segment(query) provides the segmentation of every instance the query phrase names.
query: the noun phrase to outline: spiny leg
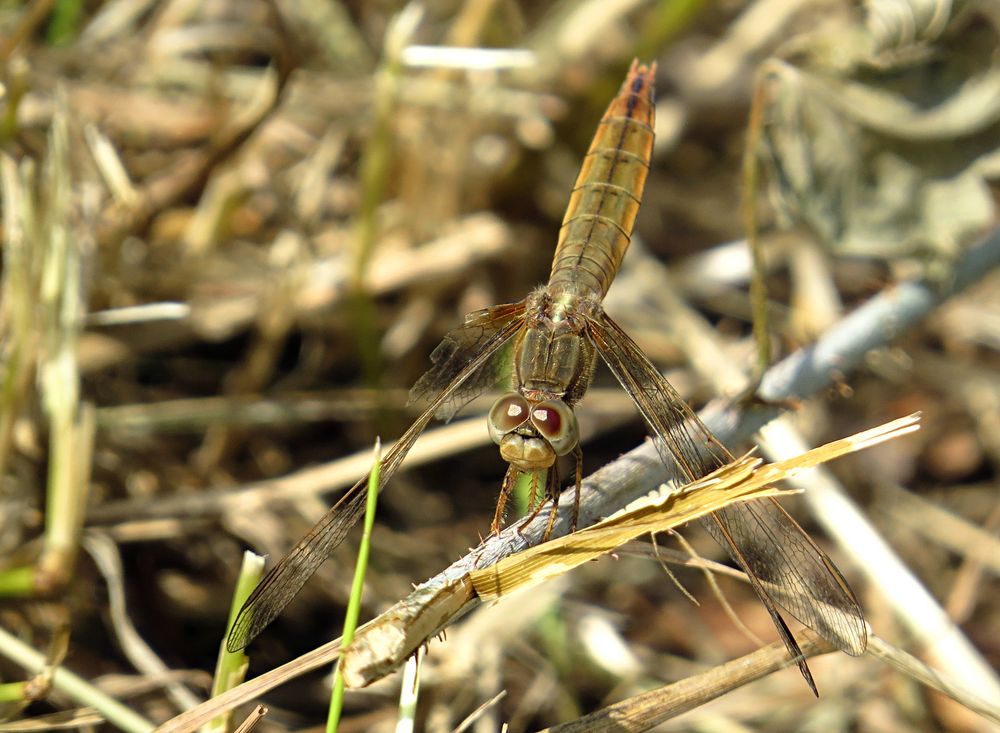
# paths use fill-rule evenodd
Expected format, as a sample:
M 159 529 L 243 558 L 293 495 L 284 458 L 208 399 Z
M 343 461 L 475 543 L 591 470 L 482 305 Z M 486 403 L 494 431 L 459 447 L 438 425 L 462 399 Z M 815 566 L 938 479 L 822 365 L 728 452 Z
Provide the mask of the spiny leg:
M 541 541 L 546 541 L 550 538 L 558 512 L 559 500 L 562 490 L 561 483 L 558 472 L 557 463 L 550 469 L 547 479 L 545 497 L 552 500 L 552 505 L 546 527 Z M 582 450 L 578 445 L 574 447 L 573 454 L 575 462 L 574 499 L 573 509 L 570 526 L 570 533 L 575 532 L 578 524 L 582 481 Z M 527 520 L 531 521 L 541 508 L 544 501 Z
M 542 542 L 547 541 L 551 535 L 557 515 L 558 507 L 558 499 L 561 492 L 560 481 L 556 465 L 553 465 L 549 472 L 547 479 L 545 495 L 552 500 L 552 505 L 550 510 L 546 528 L 543 534 Z M 539 506 L 539 511 L 544 504 L 544 500 Z
M 536 501 L 538 501 L 538 472 L 530 472 L 530 494 L 527 506 L 529 512 L 536 509 Z M 544 503 L 544 494 L 541 500 Z M 534 514 L 531 515 L 533 518 Z
M 497 505 L 494 518 L 491 527 L 491 533 L 495 535 L 499 533 L 504 520 L 504 516 L 506 504 L 516 484 L 517 478 L 521 472 L 512 465 L 510 465 L 504 477 L 497 501 Z
M 573 510 L 570 527 L 570 533 L 576 532 L 579 518 L 581 488 L 582 486 L 582 473 L 583 469 L 582 458 L 582 450 L 578 443 L 573 450 L 575 465 L 574 500 Z

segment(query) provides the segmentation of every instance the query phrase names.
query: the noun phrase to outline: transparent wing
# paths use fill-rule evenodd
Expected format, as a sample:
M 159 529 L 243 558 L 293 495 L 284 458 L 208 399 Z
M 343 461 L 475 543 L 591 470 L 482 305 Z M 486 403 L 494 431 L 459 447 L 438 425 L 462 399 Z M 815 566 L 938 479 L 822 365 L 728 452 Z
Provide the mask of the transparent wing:
M 368 476 L 366 475 L 345 493 L 341 498 L 319 521 L 266 575 L 241 608 L 227 639 L 227 647 L 231 652 L 242 649 L 276 618 L 321 564 L 343 540 L 362 515 L 366 502 Z M 483 327 L 490 335 L 476 343 L 478 350 L 468 356 L 462 368 L 456 371 L 451 382 L 442 387 L 431 400 L 429 406 L 383 456 L 380 470 L 379 491 L 386 486 L 416 440 L 435 414 L 470 377 L 494 356 L 522 325 L 515 312 L 508 312 L 500 328 L 492 328 L 484 322 Z
M 432 366 L 416 383 L 410 392 L 409 400 L 410 404 L 429 404 L 451 385 L 470 360 L 495 333 L 503 328 L 513 319 L 519 319 L 524 315 L 525 303 L 521 302 L 499 305 L 468 314 L 463 325 L 449 332 L 431 355 Z M 435 417 L 445 421 L 450 420 L 463 406 L 483 392 L 497 386 L 505 376 L 504 372 L 508 365 L 499 352 L 496 357 L 488 360 L 462 381 L 458 387 L 452 388 L 447 397 L 436 410 Z
M 846 653 L 857 655 L 863 653 L 867 643 L 866 626 L 859 604 L 840 572 L 804 531 L 773 499 L 760 499 L 728 507 L 702 520 L 708 530 L 750 577 L 752 585 L 770 612 L 788 649 L 797 656 L 798 648 L 774 609 L 772 599 Z M 631 396 L 655 436 L 655 444 L 666 465 L 676 464 L 688 479 L 701 477 L 733 458 L 715 438 L 627 334 L 606 315 L 588 321 L 590 335 L 599 354 Z

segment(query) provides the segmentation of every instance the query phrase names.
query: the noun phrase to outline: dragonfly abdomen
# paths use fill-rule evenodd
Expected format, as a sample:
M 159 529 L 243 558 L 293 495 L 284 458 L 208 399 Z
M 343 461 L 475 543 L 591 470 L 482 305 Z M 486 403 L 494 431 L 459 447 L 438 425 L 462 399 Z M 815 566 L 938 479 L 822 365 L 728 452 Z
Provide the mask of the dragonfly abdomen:
M 656 64 L 646 67 L 634 63 L 625 82 L 603 117 L 583 164 L 567 208 L 556 249 L 550 281 L 558 290 L 571 291 L 581 295 L 597 293 L 603 298 L 618 269 L 629 244 L 649 166 L 653 143 L 653 82 Z

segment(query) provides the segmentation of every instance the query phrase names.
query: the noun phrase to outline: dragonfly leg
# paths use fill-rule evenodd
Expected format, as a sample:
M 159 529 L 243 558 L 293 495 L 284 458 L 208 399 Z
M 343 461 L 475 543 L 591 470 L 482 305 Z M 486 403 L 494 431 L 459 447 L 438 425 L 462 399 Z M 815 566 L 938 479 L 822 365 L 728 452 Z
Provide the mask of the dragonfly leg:
M 495 535 L 499 533 L 504 522 L 505 508 L 508 500 L 516 483 L 520 471 L 512 465 L 510 465 L 504 477 L 498 497 L 494 518 L 491 527 L 491 534 Z
M 541 501 L 539 501 L 538 492 L 538 487 L 539 483 L 537 473 L 531 473 L 530 493 L 529 500 L 527 504 L 528 509 L 532 518 L 537 514 L 537 509 L 545 500 L 545 495 L 542 496 Z
M 574 448 L 573 453 L 575 464 L 574 502 L 570 528 L 570 533 L 576 532 L 579 518 L 580 500 L 583 467 L 582 458 L 582 450 L 578 443 Z
M 558 506 L 558 499 L 561 492 L 560 485 L 561 484 L 556 465 L 553 465 L 548 474 L 546 484 L 545 498 L 536 512 L 541 509 L 547 499 L 551 499 L 552 503 L 546 527 L 542 539 L 543 543 L 550 538 L 552 532 L 557 514 Z

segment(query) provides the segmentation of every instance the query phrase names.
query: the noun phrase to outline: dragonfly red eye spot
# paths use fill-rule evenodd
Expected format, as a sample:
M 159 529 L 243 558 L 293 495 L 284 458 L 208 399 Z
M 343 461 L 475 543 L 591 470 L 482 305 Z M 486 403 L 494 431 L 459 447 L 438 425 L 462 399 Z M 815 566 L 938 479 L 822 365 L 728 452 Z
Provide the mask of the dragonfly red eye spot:
M 510 393 L 499 398 L 493 405 L 488 415 L 488 429 L 494 442 L 499 444 L 503 436 L 518 428 L 528 420 L 529 414 L 529 407 L 527 402 L 520 394 Z
M 539 430 L 544 435 L 559 435 L 562 424 L 562 419 L 558 411 L 545 407 L 537 407 L 533 409 L 531 418 L 532 422 Z
M 541 436 L 546 439 L 558 455 L 564 455 L 574 448 L 578 442 L 578 431 L 575 416 L 570 407 L 560 400 L 546 400 L 532 407 L 531 414 L 531 422 Z

